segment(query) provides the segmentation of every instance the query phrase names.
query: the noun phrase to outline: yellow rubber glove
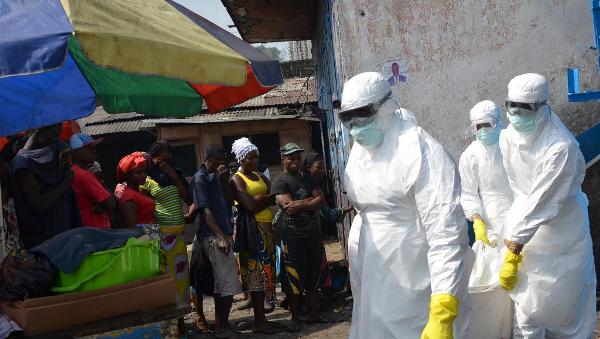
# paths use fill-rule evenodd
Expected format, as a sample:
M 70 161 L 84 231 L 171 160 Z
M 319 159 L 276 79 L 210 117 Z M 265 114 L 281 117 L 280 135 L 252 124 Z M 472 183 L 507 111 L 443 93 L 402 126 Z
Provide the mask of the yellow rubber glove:
M 512 290 L 516 284 L 517 280 L 517 276 L 518 264 L 522 262 L 523 256 L 512 253 L 509 249 L 508 251 L 507 249 L 504 261 L 501 268 L 499 276 L 499 282 L 502 288 L 508 291 Z
M 429 320 L 422 333 L 421 339 L 453 339 L 453 329 L 452 325 L 453 321 L 458 315 L 458 307 L 459 303 L 457 298 L 449 294 L 435 294 L 431 296 Z
M 490 245 L 490 242 L 487 236 L 487 228 L 485 222 L 481 219 L 475 219 L 473 223 L 473 228 L 475 235 L 476 240 L 479 240 L 483 242 L 488 245 Z

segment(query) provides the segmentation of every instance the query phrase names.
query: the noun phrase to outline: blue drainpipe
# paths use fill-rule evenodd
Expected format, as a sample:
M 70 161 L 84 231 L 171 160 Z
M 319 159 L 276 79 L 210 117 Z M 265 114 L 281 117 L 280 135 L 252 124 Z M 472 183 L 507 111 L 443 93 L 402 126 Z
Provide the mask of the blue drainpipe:
M 579 71 L 577 68 L 567 69 L 568 87 L 568 98 L 569 102 L 581 102 L 600 99 L 600 91 L 587 91 L 581 92 L 579 86 Z M 594 45 L 589 47 L 592 49 L 597 50 L 600 45 L 600 0 L 590 0 L 590 6 L 592 13 L 594 32 Z M 597 65 L 599 74 L 600 72 L 600 56 L 599 54 Z

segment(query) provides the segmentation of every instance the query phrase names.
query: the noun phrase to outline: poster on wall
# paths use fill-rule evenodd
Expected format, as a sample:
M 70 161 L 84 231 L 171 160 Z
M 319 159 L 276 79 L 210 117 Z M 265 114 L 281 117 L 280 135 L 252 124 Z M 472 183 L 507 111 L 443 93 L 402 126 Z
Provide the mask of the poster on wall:
M 383 67 L 383 75 L 387 78 L 388 82 L 391 86 L 406 84 L 407 78 L 408 65 L 405 59 L 401 58 L 396 58 L 394 59 L 390 59 L 385 61 Z

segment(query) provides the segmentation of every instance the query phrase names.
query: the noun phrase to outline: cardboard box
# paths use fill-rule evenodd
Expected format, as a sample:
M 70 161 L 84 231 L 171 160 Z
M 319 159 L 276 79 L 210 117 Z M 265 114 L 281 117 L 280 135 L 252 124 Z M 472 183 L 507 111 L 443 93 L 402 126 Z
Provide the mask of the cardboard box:
M 136 281 L 126 284 L 99 290 L 59 295 L 40 298 L 28 299 L 11 304 L 3 304 L 2 308 L 4 312 L 17 322 L 25 331 L 26 335 L 35 335 L 59 330 L 75 326 L 139 311 L 150 310 L 157 307 L 175 304 L 175 280 L 169 273 L 154 277 Z

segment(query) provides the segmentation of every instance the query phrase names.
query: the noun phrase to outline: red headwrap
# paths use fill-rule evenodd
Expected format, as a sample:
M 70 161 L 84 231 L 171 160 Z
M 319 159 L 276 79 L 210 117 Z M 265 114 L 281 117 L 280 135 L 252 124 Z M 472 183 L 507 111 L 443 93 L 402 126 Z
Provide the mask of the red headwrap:
M 119 182 L 123 182 L 126 180 L 127 174 L 139 168 L 147 166 L 146 159 L 143 152 L 134 152 L 128 155 L 127 155 L 120 160 L 117 169 L 117 178 Z
M 79 125 L 76 121 L 65 121 L 62 123 L 62 127 L 61 132 L 59 138 L 62 142 L 64 142 L 68 143 L 70 138 L 73 134 L 80 133 L 81 129 Z
M 1 152 L 8 143 L 9 143 L 9 139 L 5 137 L 0 137 L 0 150 Z

